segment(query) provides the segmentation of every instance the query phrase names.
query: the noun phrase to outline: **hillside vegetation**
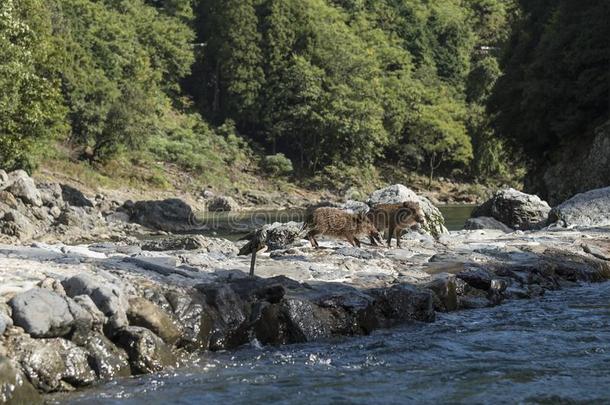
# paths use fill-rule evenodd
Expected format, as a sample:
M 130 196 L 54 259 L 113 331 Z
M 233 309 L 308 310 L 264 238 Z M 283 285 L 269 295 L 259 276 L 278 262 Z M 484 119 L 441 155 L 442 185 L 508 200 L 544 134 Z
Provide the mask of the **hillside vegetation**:
M 530 78 L 520 70 L 532 55 L 525 50 L 539 33 L 548 42 L 546 58 L 569 40 L 569 32 L 553 34 L 553 24 L 543 23 L 548 16 L 558 26 L 571 11 L 545 0 L 522 6 L 511 0 L 3 0 L 0 5 L 0 159 L 3 169 L 49 167 L 111 177 L 136 175 L 142 167 L 148 173 L 135 181 L 162 187 L 167 186 L 167 167 L 191 174 L 199 183 L 221 188 L 235 185 L 236 177 L 251 185 L 248 175 L 313 187 L 343 188 L 363 186 L 389 169 L 432 177 L 439 175 L 469 182 L 517 180 L 521 163 L 507 155 L 535 135 L 540 137 L 529 157 L 533 159 L 561 133 L 575 133 L 591 118 L 586 114 L 561 123 L 558 135 L 550 135 L 544 125 L 553 119 L 553 111 L 539 112 L 544 87 L 528 84 L 541 93 L 524 92 L 522 81 Z M 530 61 L 541 68 L 550 84 L 565 76 L 556 66 L 562 60 Z M 569 22 L 571 31 L 588 22 L 587 15 L 603 5 L 602 0 L 583 3 L 580 18 Z M 504 49 L 509 49 L 502 65 L 509 71 L 495 92 L 490 114 L 486 109 L 495 84 L 502 73 L 500 60 Z M 590 105 L 599 94 L 584 90 L 583 104 Z M 511 26 L 519 28 L 511 38 Z M 583 68 L 576 64 L 566 70 Z

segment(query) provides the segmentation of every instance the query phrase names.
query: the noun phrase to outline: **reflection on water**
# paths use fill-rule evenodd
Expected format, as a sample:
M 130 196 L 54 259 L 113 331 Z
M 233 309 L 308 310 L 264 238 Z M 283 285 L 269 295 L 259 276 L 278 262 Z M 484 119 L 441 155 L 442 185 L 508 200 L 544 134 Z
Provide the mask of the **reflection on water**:
M 377 332 L 365 337 L 343 338 L 324 342 L 280 347 L 261 347 L 255 343 L 234 352 L 208 353 L 194 366 L 167 374 L 126 379 L 63 398 L 70 404 L 194 404 L 213 403 L 236 404 L 267 403 L 297 404 L 330 403 L 546 403 L 610 403 L 610 283 L 552 292 L 539 299 L 510 302 L 498 307 L 441 314 L 435 323 L 407 325 L 401 328 Z
M 232 212 L 211 213 L 207 212 L 198 216 L 198 224 L 207 229 L 199 233 L 209 236 L 216 236 L 225 237 L 234 241 L 254 229 L 263 225 L 275 222 L 288 222 L 292 221 L 299 222 L 303 221 L 304 210 L 278 210 L 276 211 Z M 475 206 L 471 205 L 445 205 L 438 207 L 445 218 L 446 225 L 449 230 L 458 230 L 462 229 L 465 222 L 469 217 Z

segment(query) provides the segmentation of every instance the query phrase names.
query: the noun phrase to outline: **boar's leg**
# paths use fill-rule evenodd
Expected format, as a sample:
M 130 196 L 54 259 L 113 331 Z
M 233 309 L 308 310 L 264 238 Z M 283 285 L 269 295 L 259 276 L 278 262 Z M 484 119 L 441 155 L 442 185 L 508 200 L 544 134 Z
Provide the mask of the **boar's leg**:
M 312 247 L 317 248 L 320 246 L 315 238 L 315 236 L 319 233 L 315 230 L 312 230 L 308 232 L 307 237 Z

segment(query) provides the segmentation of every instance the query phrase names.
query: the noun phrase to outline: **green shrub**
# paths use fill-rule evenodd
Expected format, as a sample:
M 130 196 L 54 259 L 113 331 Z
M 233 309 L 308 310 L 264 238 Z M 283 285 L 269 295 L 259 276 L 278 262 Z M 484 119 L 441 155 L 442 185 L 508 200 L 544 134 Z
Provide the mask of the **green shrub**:
M 273 176 L 283 176 L 291 174 L 293 172 L 293 168 L 292 161 L 283 154 L 279 152 L 278 154 L 265 156 L 262 162 L 262 167 L 265 171 Z

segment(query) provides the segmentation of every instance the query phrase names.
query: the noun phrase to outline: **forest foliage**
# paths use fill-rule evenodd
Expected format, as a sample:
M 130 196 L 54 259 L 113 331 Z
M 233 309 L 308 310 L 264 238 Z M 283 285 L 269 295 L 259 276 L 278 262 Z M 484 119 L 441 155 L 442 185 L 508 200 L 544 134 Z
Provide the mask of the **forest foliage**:
M 126 154 L 144 153 L 194 171 L 255 160 L 274 175 L 307 177 L 387 164 L 431 176 L 438 173 L 467 181 L 508 177 L 511 166 L 506 147 L 514 138 L 499 136 L 493 124 L 499 123 L 502 131 L 525 136 L 520 127 L 509 128 L 507 124 L 522 112 L 508 100 L 517 90 L 507 89 L 510 78 L 500 80 L 504 86 L 496 92 L 493 115 L 485 108 L 502 73 L 500 58 L 507 43 L 514 54 L 527 45 L 510 33 L 512 24 L 540 25 L 523 17 L 516 0 L 15 0 L 1 0 L 0 9 L 0 159 L 5 169 L 34 167 L 48 148 L 60 141 L 78 152 L 78 157 L 95 165 Z M 563 46 L 570 33 L 559 32 L 560 42 L 548 46 L 548 52 Z M 536 129 L 544 122 L 538 115 L 524 122 Z M 590 17 L 583 11 L 580 20 L 569 22 L 574 30 Z M 556 13 L 556 24 L 562 24 L 562 13 Z

